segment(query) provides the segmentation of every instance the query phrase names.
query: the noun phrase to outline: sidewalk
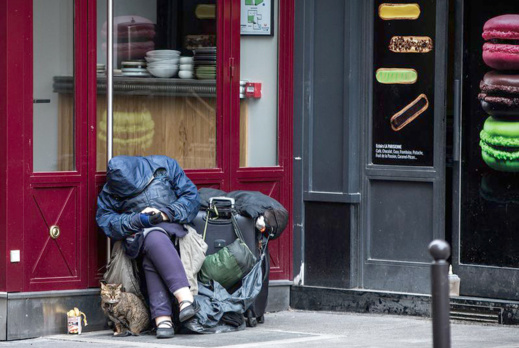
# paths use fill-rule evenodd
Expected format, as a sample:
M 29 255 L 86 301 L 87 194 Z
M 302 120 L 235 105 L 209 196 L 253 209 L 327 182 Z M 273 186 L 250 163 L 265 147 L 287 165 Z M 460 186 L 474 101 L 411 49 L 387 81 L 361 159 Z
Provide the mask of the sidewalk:
M 371 314 L 336 313 L 300 311 L 285 311 L 276 313 L 266 314 L 264 324 L 238 332 L 209 335 L 177 335 L 173 339 L 159 340 L 149 335 L 136 337 L 114 338 L 110 331 L 91 332 L 80 335 L 58 335 L 29 340 L 0 343 L 0 347 L 9 346 L 23 348 L 28 347 L 47 348 L 82 347 L 101 348 L 143 347 L 150 348 L 178 348 L 227 347 L 238 348 L 267 347 L 302 348 L 317 347 L 321 348 L 338 347 L 412 348 L 423 347 L 432 347 L 432 325 L 430 319 L 413 317 Z M 458 322 L 451 324 L 451 339 L 453 348 L 504 348 L 519 347 L 519 327 L 496 325 L 471 324 Z

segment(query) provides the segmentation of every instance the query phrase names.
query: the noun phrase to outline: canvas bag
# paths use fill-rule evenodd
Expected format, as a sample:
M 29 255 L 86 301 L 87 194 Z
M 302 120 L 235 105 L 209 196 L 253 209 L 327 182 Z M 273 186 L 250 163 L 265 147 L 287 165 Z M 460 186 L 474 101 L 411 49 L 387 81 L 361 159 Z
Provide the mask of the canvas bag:
M 114 244 L 112 249 L 111 258 L 106 271 L 103 276 L 103 282 L 107 284 L 122 284 L 125 291 L 136 295 L 143 300 L 144 298 L 140 289 L 140 282 L 138 274 L 138 267 L 136 261 L 129 258 L 126 254 L 121 241 L 114 242 Z
M 229 290 L 236 284 L 246 275 L 248 274 L 256 263 L 256 258 L 242 240 L 238 238 L 234 242 L 218 251 L 217 253 L 207 256 L 200 270 L 199 277 L 200 281 L 207 284 L 211 279 L 219 283 L 225 288 Z

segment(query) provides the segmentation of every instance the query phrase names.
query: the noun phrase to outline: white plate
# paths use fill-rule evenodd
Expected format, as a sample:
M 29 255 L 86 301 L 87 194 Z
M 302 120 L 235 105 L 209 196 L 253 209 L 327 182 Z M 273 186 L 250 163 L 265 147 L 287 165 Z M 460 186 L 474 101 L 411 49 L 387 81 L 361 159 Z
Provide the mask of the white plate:
M 136 77 L 149 77 L 150 75 L 150 73 L 146 72 L 123 72 L 122 74 L 123 76 Z
M 175 50 L 154 50 L 146 52 L 146 55 L 150 57 L 175 56 L 180 56 L 180 53 L 182 52 Z
M 193 71 L 194 67 L 193 64 L 180 64 L 180 70 L 185 71 Z
M 180 57 L 180 64 L 193 64 L 194 58 L 195 57 Z
M 192 71 L 182 71 L 182 70 L 178 72 L 179 77 L 183 79 L 191 79 L 195 76 L 194 75 Z
M 146 72 L 148 71 L 144 68 L 123 68 L 122 70 L 123 74 L 125 72 Z
M 148 67 L 148 70 L 150 74 L 156 77 L 167 78 L 168 78 L 172 77 L 176 75 L 178 71 L 178 68 L 158 68 Z
M 152 63 L 163 62 L 175 64 L 178 64 L 179 60 L 178 58 L 163 58 L 149 57 L 145 57 L 148 64 Z

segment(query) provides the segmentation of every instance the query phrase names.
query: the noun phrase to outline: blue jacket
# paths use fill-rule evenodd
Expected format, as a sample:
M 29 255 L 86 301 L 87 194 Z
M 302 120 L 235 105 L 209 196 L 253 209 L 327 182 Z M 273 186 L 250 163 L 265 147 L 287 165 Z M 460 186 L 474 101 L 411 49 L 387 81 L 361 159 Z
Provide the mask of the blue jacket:
M 157 208 L 168 216 L 169 221 L 181 224 L 189 223 L 195 218 L 200 206 L 200 199 L 196 187 L 186 175 L 177 162 L 169 157 L 156 155 L 144 157 L 136 156 L 118 156 L 111 159 L 108 164 L 107 181 L 98 197 L 98 204 L 96 219 L 98 225 L 108 237 L 114 240 L 121 240 L 143 230 L 135 224 L 137 214 L 147 207 Z

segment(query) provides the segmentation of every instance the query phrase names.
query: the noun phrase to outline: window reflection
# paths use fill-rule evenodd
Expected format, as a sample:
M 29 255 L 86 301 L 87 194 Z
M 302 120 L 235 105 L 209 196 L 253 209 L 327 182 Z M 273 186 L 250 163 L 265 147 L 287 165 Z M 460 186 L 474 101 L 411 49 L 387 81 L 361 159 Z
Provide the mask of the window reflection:
M 166 155 L 176 159 L 185 169 L 212 168 L 216 165 L 216 1 L 170 0 L 123 0 L 114 2 L 114 68 L 113 143 L 114 155 Z M 97 171 L 106 171 L 106 39 L 106 1 L 97 1 L 97 26 L 98 30 L 97 65 L 98 92 L 97 101 Z

